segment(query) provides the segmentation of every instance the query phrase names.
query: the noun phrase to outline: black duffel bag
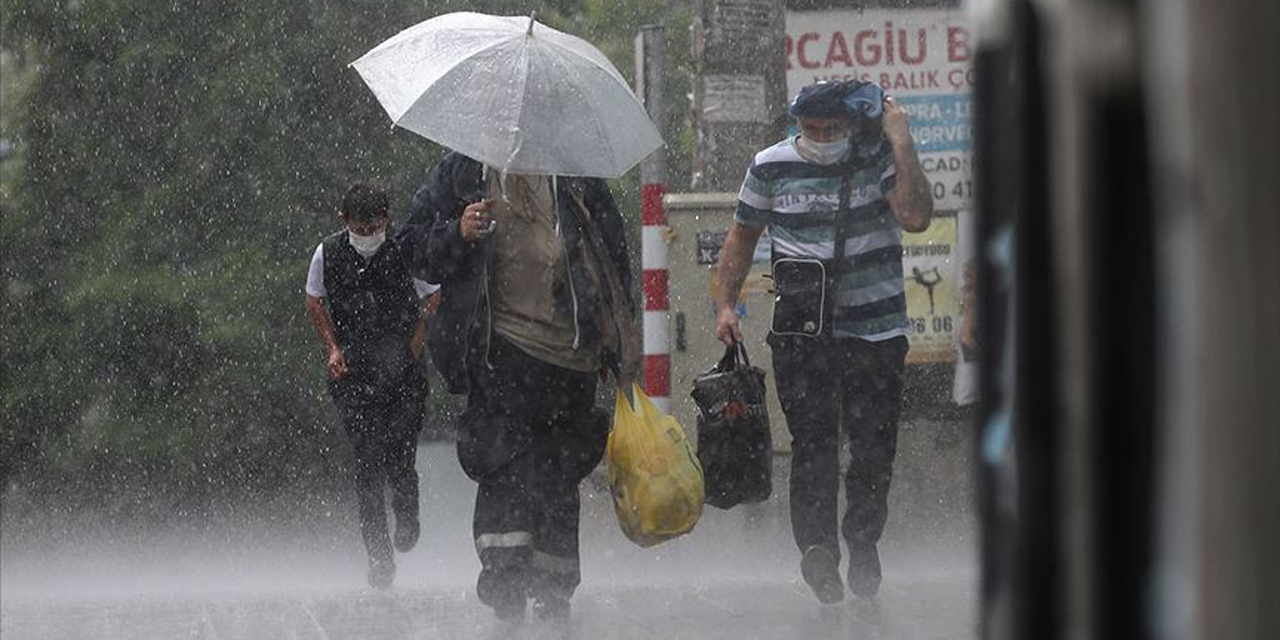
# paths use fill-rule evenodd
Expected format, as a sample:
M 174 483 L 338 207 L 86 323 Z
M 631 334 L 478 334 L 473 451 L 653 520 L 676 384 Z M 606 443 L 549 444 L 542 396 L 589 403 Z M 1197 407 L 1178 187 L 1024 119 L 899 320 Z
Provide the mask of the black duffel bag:
M 768 499 L 771 493 L 772 447 L 770 426 L 765 397 L 765 373 L 761 368 L 751 366 L 743 345 L 738 342 L 726 349 L 725 355 L 717 365 L 694 380 L 692 396 L 699 409 L 697 421 L 697 454 L 704 471 L 706 503 L 718 508 L 727 509 L 741 503 L 759 502 Z

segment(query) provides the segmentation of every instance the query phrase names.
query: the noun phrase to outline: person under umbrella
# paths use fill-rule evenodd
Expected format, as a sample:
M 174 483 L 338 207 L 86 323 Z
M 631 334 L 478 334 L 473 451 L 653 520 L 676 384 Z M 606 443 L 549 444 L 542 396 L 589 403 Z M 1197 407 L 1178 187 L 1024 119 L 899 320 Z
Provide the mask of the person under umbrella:
M 579 544 L 579 484 L 601 460 L 609 431 L 609 414 L 595 408 L 597 377 L 611 370 L 621 388 L 629 385 L 640 369 L 640 342 L 630 290 L 632 284 L 623 221 L 607 185 L 601 179 L 498 173 L 455 151 L 436 165 L 414 198 L 409 225 L 426 227 L 415 255 L 426 278 L 443 286 L 441 306 L 427 336 L 433 360 L 452 393 L 466 393 L 468 403 L 458 426 L 458 457 L 466 474 L 478 483 L 473 524 L 475 544 L 482 567 L 477 583 L 478 598 L 504 620 L 522 619 L 529 598 L 540 618 L 562 620 L 569 615 L 569 601 L 580 580 Z
M 602 459 L 611 419 L 595 406 L 597 377 L 611 370 L 621 390 L 637 377 L 642 358 L 623 221 L 604 178 L 620 176 L 663 143 L 646 112 L 607 57 L 588 42 L 525 18 L 458 12 L 432 18 L 394 35 L 352 63 L 395 123 L 452 150 L 431 172 L 416 196 L 403 235 L 415 273 L 444 287 L 440 310 L 428 333 L 431 356 L 451 392 L 468 395 L 458 428 L 458 456 L 465 472 L 478 483 L 474 517 L 475 544 L 483 567 L 477 582 L 478 597 L 506 621 L 523 618 L 530 597 L 540 617 L 564 620 L 580 576 L 578 543 L 579 483 Z

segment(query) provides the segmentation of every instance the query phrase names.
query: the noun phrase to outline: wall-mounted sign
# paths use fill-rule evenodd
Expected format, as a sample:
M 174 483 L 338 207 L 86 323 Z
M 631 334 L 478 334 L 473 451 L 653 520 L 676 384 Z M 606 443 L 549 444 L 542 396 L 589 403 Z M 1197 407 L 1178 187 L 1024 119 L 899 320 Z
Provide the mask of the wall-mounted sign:
M 702 110 L 706 122 L 769 122 L 765 93 L 765 78 L 761 75 L 708 75 L 703 77 L 704 88 Z
M 777 4 L 774 0 L 715 0 L 709 20 L 712 41 L 717 44 L 738 41 L 748 38 L 759 38 L 772 27 Z

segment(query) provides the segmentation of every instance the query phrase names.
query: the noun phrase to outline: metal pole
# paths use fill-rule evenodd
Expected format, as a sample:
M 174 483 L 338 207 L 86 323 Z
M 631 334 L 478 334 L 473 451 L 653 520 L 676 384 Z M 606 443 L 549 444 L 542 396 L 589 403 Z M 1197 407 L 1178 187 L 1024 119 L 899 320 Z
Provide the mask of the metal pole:
M 662 204 L 665 193 L 665 146 L 659 148 L 641 163 L 642 237 L 642 259 L 644 304 L 643 331 L 644 373 L 643 388 L 657 407 L 666 412 L 670 411 L 670 375 L 668 269 L 668 250 L 664 234 L 668 221 Z M 636 38 L 636 91 L 655 126 L 662 132 L 664 119 L 663 100 L 664 36 L 662 26 L 643 26 Z

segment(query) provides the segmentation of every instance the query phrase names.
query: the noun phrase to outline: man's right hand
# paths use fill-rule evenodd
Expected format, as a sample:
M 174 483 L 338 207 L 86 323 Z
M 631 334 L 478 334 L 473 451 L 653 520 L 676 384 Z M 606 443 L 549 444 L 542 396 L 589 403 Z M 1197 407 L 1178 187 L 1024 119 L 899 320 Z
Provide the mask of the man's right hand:
M 459 223 L 460 234 L 465 242 L 472 243 L 484 238 L 492 232 L 494 220 L 489 216 L 488 212 L 493 200 L 485 199 L 478 202 L 466 205 Z
M 348 367 L 344 355 L 340 349 L 335 348 L 330 350 L 328 354 L 327 370 L 331 380 L 337 381 L 344 377 L 348 372 Z
M 736 311 L 732 306 L 726 305 L 721 305 L 717 315 L 716 337 L 728 346 L 732 346 L 735 341 L 741 342 L 743 340 L 738 317 Z

